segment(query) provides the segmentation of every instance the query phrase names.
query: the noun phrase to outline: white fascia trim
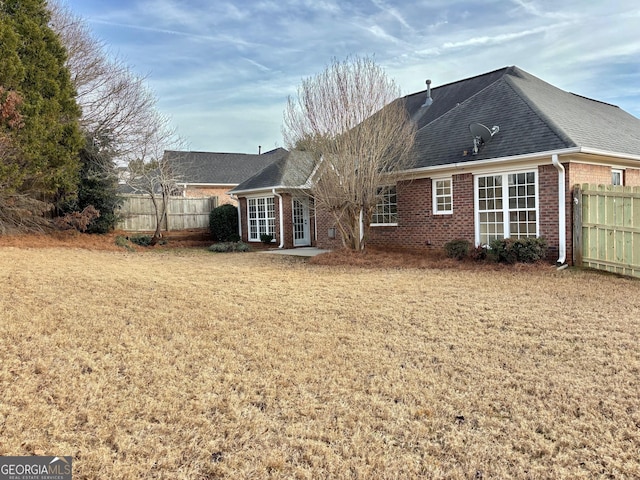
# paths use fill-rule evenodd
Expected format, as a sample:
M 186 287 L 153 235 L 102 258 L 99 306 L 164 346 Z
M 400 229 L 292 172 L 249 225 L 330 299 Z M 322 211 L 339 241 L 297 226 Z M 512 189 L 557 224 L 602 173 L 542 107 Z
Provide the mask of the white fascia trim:
M 446 175 L 446 172 L 453 170 L 463 171 L 474 173 L 479 170 L 485 171 L 493 165 L 500 169 L 502 164 L 514 163 L 531 162 L 539 161 L 540 165 L 549 163 L 549 158 L 555 156 L 578 154 L 584 154 L 614 158 L 623 160 L 640 161 L 640 155 L 632 155 L 623 153 L 584 147 L 571 147 L 569 148 L 528 154 L 474 161 L 462 162 L 406 170 L 398 174 L 404 179 L 420 178 L 434 174 Z
M 217 187 L 215 186 L 224 187 L 233 187 L 239 185 L 236 183 L 180 183 L 185 185 L 186 186 L 208 187 Z
M 603 156 L 628 160 L 640 161 L 640 155 L 634 155 L 623 153 L 602 150 L 590 148 L 581 148 L 580 153 Z
M 267 194 L 272 193 L 275 191 L 300 190 L 308 189 L 307 185 L 293 186 L 288 186 L 281 185 L 273 187 L 264 187 L 252 189 L 240 190 L 232 190 L 233 195 L 240 196 L 258 196 L 262 194 Z

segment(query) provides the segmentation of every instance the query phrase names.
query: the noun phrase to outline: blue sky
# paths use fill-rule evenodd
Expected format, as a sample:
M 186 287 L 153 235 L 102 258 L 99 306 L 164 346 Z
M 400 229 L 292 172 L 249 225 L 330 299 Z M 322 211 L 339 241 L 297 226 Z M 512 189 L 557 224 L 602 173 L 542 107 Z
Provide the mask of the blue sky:
M 258 145 L 265 151 L 283 145 L 281 131 L 282 117 L 288 95 L 294 95 L 302 79 L 320 73 L 334 57 L 342 61 L 349 55 L 372 56 L 399 85 L 403 95 L 424 90 L 427 77 L 434 87 L 513 64 L 563 89 L 619 106 L 640 118 L 640 4 L 635 0 L 464 0 L 355 0 L 233 0 L 66 0 L 71 11 L 85 18 L 96 36 L 141 75 L 148 75 L 148 84 L 158 98 L 160 112 L 169 115 L 190 150 L 257 153 Z

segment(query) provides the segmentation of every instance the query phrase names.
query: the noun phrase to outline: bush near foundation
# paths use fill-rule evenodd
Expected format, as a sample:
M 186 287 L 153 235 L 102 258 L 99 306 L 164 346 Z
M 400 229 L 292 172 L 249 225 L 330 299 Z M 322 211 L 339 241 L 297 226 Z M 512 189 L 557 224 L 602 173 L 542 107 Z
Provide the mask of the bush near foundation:
M 225 204 L 213 209 L 210 214 L 210 231 L 214 241 L 221 242 L 235 242 L 240 240 L 238 233 L 238 212 L 236 206 L 229 204 Z
M 499 239 L 495 240 L 490 243 L 490 257 L 498 262 L 511 264 L 518 263 L 533 263 L 545 259 L 547 252 L 547 244 L 545 238 L 541 237 L 540 238 L 504 239 Z
M 468 240 L 464 239 L 456 239 L 446 243 L 444 246 L 445 253 L 447 257 L 452 258 L 458 260 L 462 260 L 468 256 L 471 248 L 471 244 Z
M 217 253 L 238 252 L 247 252 L 251 250 L 249 245 L 242 242 L 223 242 L 211 245 L 208 249 L 211 252 Z

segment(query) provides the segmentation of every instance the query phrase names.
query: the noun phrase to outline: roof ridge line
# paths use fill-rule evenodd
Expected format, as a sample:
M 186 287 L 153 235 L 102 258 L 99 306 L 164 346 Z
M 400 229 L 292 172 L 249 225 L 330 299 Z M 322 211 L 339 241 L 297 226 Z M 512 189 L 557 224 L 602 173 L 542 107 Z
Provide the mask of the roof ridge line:
M 507 66 L 505 67 L 499 68 L 489 72 L 484 73 L 461 79 L 433 87 L 430 88 L 431 92 L 435 92 L 439 89 L 453 85 L 472 80 L 482 77 L 491 75 L 500 71 L 504 71 L 506 75 L 507 72 L 515 68 L 519 68 L 515 66 Z M 428 90 L 426 89 L 409 94 L 405 95 L 399 98 L 405 99 L 417 95 L 423 94 Z
M 445 112 L 441 115 L 435 118 L 430 122 L 424 125 L 420 130 L 421 130 L 431 125 L 435 122 L 447 116 L 452 112 L 465 104 L 491 87 L 495 85 L 498 81 L 506 76 L 506 72 L 513 67 L 507 67 L 503 76 L 490 83 L 480 90 L 474 94 L 468 97 L 460 103 Z M 498 71 L 504 69 L 499 69 L 488 73 L 494 73 Z M 471 78 L 476 78 L 484 75 L 480 75 Z M 458 83 L 460 82 L 452 82 L 451 84 Z M 461 82 L 465 80 L 461 80 Z
M 510 75 L 505 75 L 505 80 L 508 86 L 521 98 L 534 114 L 540 118 L 550 129 L 557 137 L 569 147 L 578 145 L 571 136 L 536 104 L 512 79 Z M 538 80 L 552 87 L 565 92 L 565 91 L 545 82 L 537 77 L 533 77 Z

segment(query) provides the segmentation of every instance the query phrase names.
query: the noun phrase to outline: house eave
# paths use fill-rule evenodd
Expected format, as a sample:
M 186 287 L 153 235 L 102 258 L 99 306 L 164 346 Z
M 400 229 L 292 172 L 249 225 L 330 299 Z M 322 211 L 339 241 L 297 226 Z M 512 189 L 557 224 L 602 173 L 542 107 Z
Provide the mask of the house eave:
M 251 189 L 235 190 L 235 189 L 226 193 L 232 194 L 236 196 L 247 196 L 256 195 L 264 193 L 273 193 L 273 191 L 280 192 L 295 190 L 308 190 L 311 186 L 307 184 L 296 186 L 288 186 L 282 185 L 267 187 L 262 187 Z
M 511 164 L 534 163 L 542 164 L 545 163 L 550 163 L 552 156 L 556 155 L 560 158 L 572 155 L 583 155 L 603 157 L 614 159 L 625 160 L 632 162 L 640 162 L 640 155 L 633 155 L 622 153 L 583 147 L 572 147 L 563 149 L 539 152 L 528 154 L 471 161 L 451 163 L 447 164 L 410 169 L 397 173 L 401 179 L 414 179 L 428 177 L 438 174 L 451 171 L 472 172 L 476 170 L 480 170 L 494 166 L 506 166 Z
M 188 187 L 198 187 L 215 188 L 217 187 L 222 188 L 226 188 L 233 187 L 238 185 L 238 183 L 199 183 L 181 182 L 177 182 L 181 185 L 184 185 Z

